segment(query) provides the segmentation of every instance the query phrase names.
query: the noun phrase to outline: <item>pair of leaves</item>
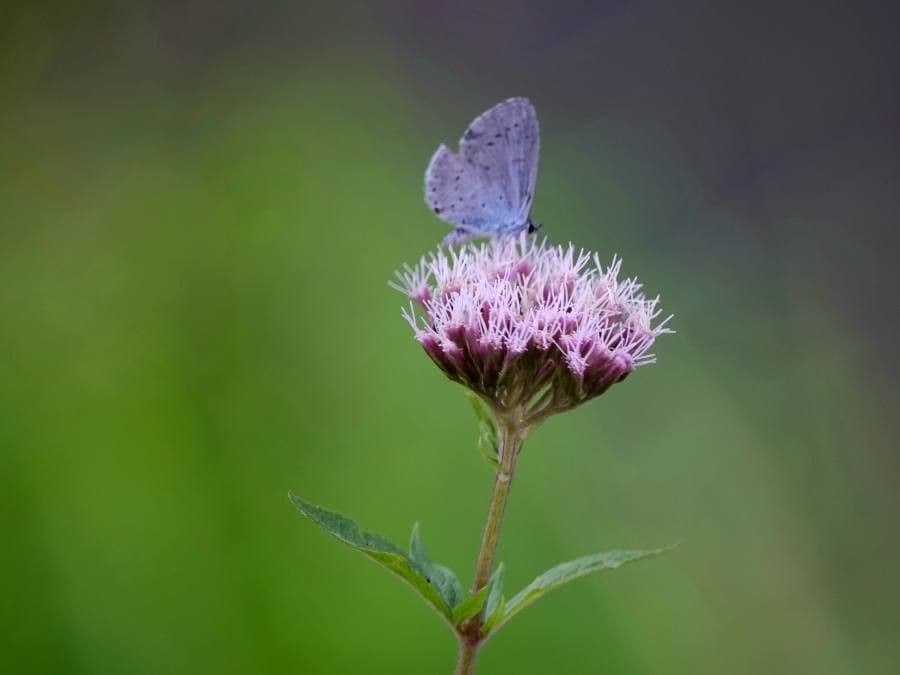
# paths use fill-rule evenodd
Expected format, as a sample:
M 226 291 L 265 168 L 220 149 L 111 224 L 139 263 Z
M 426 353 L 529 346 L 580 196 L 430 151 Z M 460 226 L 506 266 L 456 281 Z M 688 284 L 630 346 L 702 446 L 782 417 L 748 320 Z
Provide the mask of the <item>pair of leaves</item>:
M 503 612 L 504 602 L 502 595 L 503 563 L 500 563 L 488 583 L 473 595 L 469 596 L 454 609 L 454 621 L 458 627 L 466 621 L 480 614 L 482 621 L 482 631 L 485 635 L 489 627 L 499 619 Z
M 566 583 L 595 572 L 616 568 L 626 563 L 657 555 L 669 549 L 616 551 L 591 555 L 557 565 L 535 579 L 507 602 L 503 594 L 504 568 L 502 562 L 492 575 L 487 585 L 471 596 L 466 596 L 458 579 L 451 570 L 430 560 L 421 541 L 418 524 L 414 526 L 410 540 L 410 550 L 407 554 L 382 536 L 361 530 L 354 521 L 339 514 L 317 506 L 291 494 L 290 498 L 301 514 L 315 523 L 334 537 L 367 556 L 410 585 L 448 624 L 455 631 L 464 622 L 481 613 L 482 636 L 492 635 L 511 618 L 550 591 Z
M 352 520 L 342 515 L 307 502 L 294 494 L 290 494 L 290 498 L 300 513 L 340 541 L 359 551 L 382 566 L 408 584 L 454 629 L 453 609 L 464 597 L 462 587 L 452 571 L 431 561 L 425 552 L 419 532 L 418 523 L 414 526 L 410 541 L 410 552 L 406 553 L 389 541 L 379 535 L 364 531 Z

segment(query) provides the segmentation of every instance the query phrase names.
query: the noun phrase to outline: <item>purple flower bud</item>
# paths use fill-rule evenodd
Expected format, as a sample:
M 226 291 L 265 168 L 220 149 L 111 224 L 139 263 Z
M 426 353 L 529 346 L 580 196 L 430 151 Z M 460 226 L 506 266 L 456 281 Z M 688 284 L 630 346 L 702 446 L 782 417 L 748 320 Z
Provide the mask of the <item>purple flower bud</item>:
M 431 299 L 431 291 L 428 287 L 424 285 L 412 290 L 409 295 L 410 299 L 418 303 L 423 306 Z
M 529 276 L 534 268 L 534 266 L 532 262 L 526 258 L 523 258 L 516 263 L 514 269 L 517 275 L 523 279 Z

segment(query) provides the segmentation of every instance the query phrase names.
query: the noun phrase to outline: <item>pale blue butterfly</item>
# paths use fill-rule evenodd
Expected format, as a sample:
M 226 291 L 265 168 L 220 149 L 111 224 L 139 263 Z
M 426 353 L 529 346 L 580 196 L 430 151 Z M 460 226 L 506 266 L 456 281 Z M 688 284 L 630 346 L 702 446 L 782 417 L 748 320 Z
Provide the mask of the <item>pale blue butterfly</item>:
M 453 153 L 442 143 L 436 150 L 425 173 L 425 201 L 439 218 L 456 227 L 444 240 L 445 244 L 461 243 L 475 237 L 513 235 L 527 229 L 530 233 L 536 229 L 529 216 L 537 177 L 540 137 L 535 109 L 527 98 L 510 98 L 496 105 L 473 120 L 460 140 L 458 153 Z

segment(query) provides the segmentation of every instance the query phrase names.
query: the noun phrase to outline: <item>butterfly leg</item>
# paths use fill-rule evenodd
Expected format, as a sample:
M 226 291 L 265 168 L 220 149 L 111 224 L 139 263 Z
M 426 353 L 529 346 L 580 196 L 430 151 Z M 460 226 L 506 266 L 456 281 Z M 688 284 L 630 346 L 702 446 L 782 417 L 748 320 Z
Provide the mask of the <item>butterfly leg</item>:
M 443 239 L 442 244 L 446 246 L 461 245 L 475 238 L 479 235 L 464 228 L 457 228 L 451 232 Z

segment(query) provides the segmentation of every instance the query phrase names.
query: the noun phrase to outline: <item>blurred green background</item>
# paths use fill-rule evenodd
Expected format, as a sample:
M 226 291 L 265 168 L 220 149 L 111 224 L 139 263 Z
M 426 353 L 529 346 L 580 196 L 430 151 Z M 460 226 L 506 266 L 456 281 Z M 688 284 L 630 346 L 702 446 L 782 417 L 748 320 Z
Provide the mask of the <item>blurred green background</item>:
M 528 95 L 537 105 L 544 135 L 535 217 L 551 240 L 624 256 L 624 270 L 660 294 L 678 332 L 657 342 L 658 365 L 640 370 L 602 398 L 539 429 L 525 448 L 500 543 L 510 594 L 555 562 L 600 550 L 684 542 L 669 556 L 570 585 L 528 610 L 484 649 L 479 671 L 486 673 L 895 673 L 900 671 L 900 570 L 897 357 L 898 74 L 897 13 L 888 3 L 450 3 L 410 1 L 389 3 L 173 3 L 7 5 L 0 33 L 0 479 L 3 673 L 450 673 L 456 650 L 451 635 L 412 592 L 299 517 L 286 499 L 289 488 L 401 543 L 418 519 L 431 553 L 470 582 L 492 476 L 476 450 L 476 427 L 460 389 L 444 379 L 417 346 L 399 312 L 404 299 L 385 286 L 394 269 L 430 250 L 446 231 L 421 203 L 422 172 L 436 144 L 457 139 L 471 118 L 505 96 Z

